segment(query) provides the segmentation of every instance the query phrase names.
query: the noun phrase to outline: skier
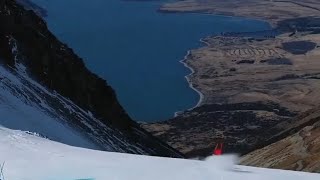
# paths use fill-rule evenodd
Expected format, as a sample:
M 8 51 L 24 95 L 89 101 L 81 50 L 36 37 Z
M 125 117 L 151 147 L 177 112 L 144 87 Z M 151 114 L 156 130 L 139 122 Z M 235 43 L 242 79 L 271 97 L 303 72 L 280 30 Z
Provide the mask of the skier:
M 213 155 L 222 155 L 223 143 L 217 143 L 217 144 L 213 152 Z

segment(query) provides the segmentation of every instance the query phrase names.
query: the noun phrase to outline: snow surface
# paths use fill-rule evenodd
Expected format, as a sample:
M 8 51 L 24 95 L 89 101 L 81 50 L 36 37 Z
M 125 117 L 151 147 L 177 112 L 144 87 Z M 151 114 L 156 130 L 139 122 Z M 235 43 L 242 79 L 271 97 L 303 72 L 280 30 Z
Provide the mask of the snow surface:
M 98 149 L 94 144 L 84 138 L 77 132 L 65 124 L 63 124 L 59 118 L 54 116 L 53 114 L 49 114 L 50 107 L 45 107 L 45 102 L 44 104 L 40 97 L 37 97 L 36 93 L 31 93 L 32 91 L 15 76 L 7 71 L 8 70 L 0 66 L 0 77 L 2 78 L 0 84 L 0 125 L 8 128 L 26 131 L 35 132 L 42 135 L 54 140 L 68 144 L 76 146 Z
M 86 149 L 70 146 L 55 142 L 36 136 L 31 135 L 21 131 L 4 128 L 0 128 L 0 162 L 5 162 L 4 171 L 5 180 L 70 180 L 83 179 L 106 180 L 302 180 L 320 180 L 320 174 L 316 174 L 278 170 L 239 166 L 234 165 L 236 159 L 235 156 L 228 156 L 214 157 L 210 158 L 205 161 L 165 158 L 146 156 L 107 152 Z

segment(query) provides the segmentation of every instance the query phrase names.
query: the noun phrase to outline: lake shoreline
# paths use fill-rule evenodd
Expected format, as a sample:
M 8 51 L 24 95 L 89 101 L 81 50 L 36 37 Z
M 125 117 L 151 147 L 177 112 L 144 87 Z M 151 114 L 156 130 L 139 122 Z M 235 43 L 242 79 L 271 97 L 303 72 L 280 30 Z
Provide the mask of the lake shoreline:
M 197 104 L 190 108 L 183 110 L 174 112 L 174 118 L 178 117 L 178 116 L 183 114 L 185 112 L 194 110 L 196 108 L 201 106 L 206 98 L 205 94 L 199 89 L 197 88 L 195 83 L 190 77 L 195 74 L 197 70 L 189 65 L 188 62 L 188 57 L 191 53 L 191 51 L 197 49 L 207 46 L 211 45 L 203 39 L 207 38 L 208 37 L 204 37 L 199 39 L 199 40 L 202 44 L 201 46 L 193 49 L 189 49 L 183 59 L 179 61 L 181 63 L 192 72 L 188 74 L 185 77 L 188 83 L 190 88 L 196 92 L 199 96 L 199 100 L 198 100 Z M 276 26 L 277 27 L 275 23 L 271 21 L 260 19 L 254 16 L 238 16 L 234 14 L 225 12 L 218 12 L 220 13 L 213 12 L 209 12 L 205 10 L 184 11 L 174 10 L 167 10 L 160 6 L 160 7 L 157 11 L 157 12 L 167 14 L 202 14 L 207 15 L 218 16 L 234 18 L 243 18 L 249 20 L 255 20 L 268 23 L 268 24 L 271 28 L 272 29 L 276 29 Z
M 192 81 L 189 77 L 193 75 L 195 72 L 195 71 L 192 67 L 188 65 L 186 61 L 187 61 L 188 57 L 190 54 L 191 50 L 188 50 L 187 55 L 185 55 L 184 59 L 180 60 L 179 62 L 182 64 L 191 71 L 188 75 L 185 76 L 185 80 L 186 79 L 188 83 L 190 88 L 196 92 L 199 96 L 199 99 L 196 105 L 195 106 L 190 108 L 186 110 L 180 111 L 178 111 L 174 113 L 174 117 L 176 117 L 180 115 L 178 114 L 185 112 L 183 111 L 192 110 L 200 106 L 203 101 L 204 97 L 204 96 L 200 90 L 196 89 L 196 88 L 192 82 Z
M 319 23 L 320 12 L 310 10 L 290 4 L 286 4 L 295 8 L 300 8 L 303 15 L 314 13 L 319 15 L 315 17 L 294 18 L 284 12 L 277 11 L 277 6 L 270 6 L 271 10 L 263 14 L 254 13 L 266 7 L 257 1 L 257 8 L 249 8 L 242 3 L 236 5 L 242 6 L 235 13 L 234 17 L 250 17 L 256 14 L 256 18 L 269 24 L 271 29 L 279 30 L 280 34 L 276 34 L 269 31 L 261 34 L 239 33 L 228 33 L 200 39 L 206 42 L 204 46 L 190 50 L 182 62 L 193 72 L 187 76 L 187 80 L 191 87 L 202 93 L 201 104 L 192 109 L 184 111 L 173 118 L 166 121 L 144 125 L 143 127 L 159 138 L 167 142 L 172 146 L 190 157 L 210 155 L 217 139 L 225 139 L 227 152 L 242 154 L 261 146 L 261 142 L 265 142 L 268 139 L 276 139 L 281 132 L 290 129 L 286 124 L 290 124 L 296 120 L 296 115 L 317 107 L 316 97 L 320 87 L 315 80 L 320 78 L 317 69 L 319 62 L 317 62 L 319 49 L 315 45 L 320 43 Z M 213 0 L 220 3 L 212 5 L 212 12 L 217 6 L 226 11 L 234 10 L 225 6 L 225 1 Z M 171 7 L 183 10 L 187 8 L 182 4 L 190 1 L 180 1 Z M 289 47 L 296 47 L 300 49 L 304 46 L 301 51 L 295 51 Z M 269 16 L 272 12 L 277 12 L 277 18 Z M 180 11 L 174 13 L 187 13 L 191 12 Z M 198 9 L 192 4 L 190 8 Z M 240 11 L 244 7 L 248 11 Z M 307 48 L 309 42 L 311 49 Z M 285 113 L 279 113 L 280 109 Z M 267 2 L 271 4 L 278 2 Z
M 199 39 L 199 43 L 200 41 L 202 45 L 198 47 L 193 49 L 189 49 L 183 59 L 179 61 L 183 66 L 187 68 L 191 71 L 189 74 L 185 75 L 185 79 L 187 80 L 189 87 L 193 90 L 199 95 L 199 99 L 197 103 L 197 104 L 190 108 L 184 110 L 178 111 L 177 110 L 174 114 L 174 118 L 175 118 L 184 113 L 184 112 L 191 111 L 201 106 L 206 98 L 205 94 L 200 90 L 202 89 L 197 89 L 195 82 L 190 78 L 190 77 L 196 73 L 197 69 L 193 67 L 191 67 L 188 63 L 189 58 L 188 58 L 191 53 L 191 51 L 197 49 L 205 47 L 210 45 L 210 43 L 206 42 L 205 39 L 210 37 L 209 35 L 208 37 L 204 37 Z M 158 10 L 158 12 L 163 13 L 170 13 L 193 14 L 206 14 L 216 16 L 231 17 L 240 18 L 244 18 L 250 20 L 257 20 L 268 23 L 272 29 L 275 27 L 271 22 L 260 20 L 262 19 L 256 19 L 248 17 L 244 17 L 234 16 L 219 14 L 212 14 L 204 12 L 180 12 L 178 11 L 174 12 L 164 11 Z

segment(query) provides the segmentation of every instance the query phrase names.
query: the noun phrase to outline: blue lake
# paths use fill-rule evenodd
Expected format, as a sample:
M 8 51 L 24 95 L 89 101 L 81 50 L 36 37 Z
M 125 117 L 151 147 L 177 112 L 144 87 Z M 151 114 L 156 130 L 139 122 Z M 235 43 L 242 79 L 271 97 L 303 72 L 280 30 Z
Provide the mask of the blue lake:
M 265 22 L 241 18 L 198 14 L 170 14 L 158 13 L 157 10 L 163 2 L 159 1 L 142 2 L 136 1 L 106 0 L 31 0 L 48 10 L 47 22 L 51 31 L 72 48 L 83 58 L 88 68 L 106 80 L 116 91 L 120 102 L 132 118 L 138 121 L 150 122 L 163 120 L 173 117 L 174 112 L 188 109 L 196 105 L 200 96 L 190 88 L 184 76 L 191 72 L 186 68 L 179 62 L 185 56 L 188 50 L 201 46 L 199 39 L 212 34 L 228 31 L 257 31 L 270 29 L 269 24 Z

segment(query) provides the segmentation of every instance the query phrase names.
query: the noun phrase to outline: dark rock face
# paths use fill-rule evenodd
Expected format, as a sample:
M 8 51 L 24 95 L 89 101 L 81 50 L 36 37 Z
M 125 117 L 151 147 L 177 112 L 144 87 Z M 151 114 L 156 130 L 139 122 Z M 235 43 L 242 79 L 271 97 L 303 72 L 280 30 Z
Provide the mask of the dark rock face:
M 4 60 L 4 64 L 14 67 L 16 61 L 15 56 L 12 52 L 12 46 L 9 39 L 13 37 L 19 46 L 20 58 L 31 76 L 49 89 L 53 90 L 66 97 L 82 108 L 93 113 L 93 115 L 102 121 L 106 125 L 119 130 L 129 139 L 134 143 L 148 146 L 155 151 L 149 154 L 156 155 L 179 157 L 180 153 L 154 138 L 148 133 L 140 128 L 127 114 L 118 102 L 114 91 L 105 81 L 89 71 L 85 66 L 81 58 L 76 55 L 72 50 L 58 40 L 47 28 L 46 24 L 36 13 L 31 10 L 26 10 L 20 5 L 13 0 L 0 0 L 0 58 Z
M 9 37 L 4 35 L 0 35 L 0 52 L 1 56 L 4 60 L 6 64 L 11 65 L 11 66 L 14 65 L 14 60 L 13 62 L 14 57 L 12 53 L 11 52 L 11 48 L 12 47 L 8 46 L 9 42 Z
M 33 10 L 35 12 L 40 16 L 42 17 L 46 17 L 48 15 L 46 10 L 43 8 L 34 3 L 30 0 L 16 0 L 17 2 L 18 3 L 24 6 L 25 8 L 25 9 L 29 10 Z

